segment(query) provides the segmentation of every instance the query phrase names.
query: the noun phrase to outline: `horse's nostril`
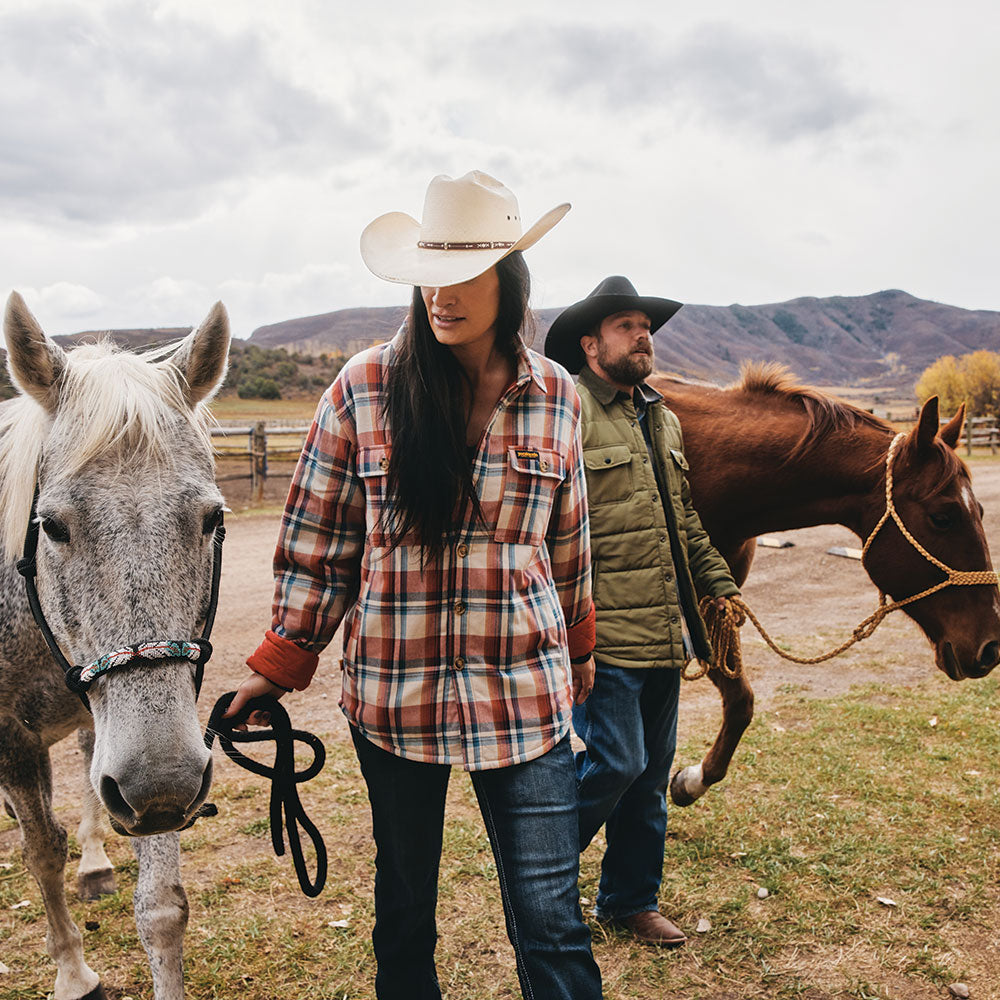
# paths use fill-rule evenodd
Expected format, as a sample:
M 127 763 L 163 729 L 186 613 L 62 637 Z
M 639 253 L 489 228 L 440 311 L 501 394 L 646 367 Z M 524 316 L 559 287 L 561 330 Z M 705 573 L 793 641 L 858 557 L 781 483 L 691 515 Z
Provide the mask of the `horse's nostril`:
M 985 644 L 982 649 L 979 656 L 978 666 L 987 669 L 991 669 L 1000 663 L 1000 642 L 996 641 L 992 641 Z
M 100 781 L 100 797 L 110 814 L 116 818 L 128 824 L 134 823 L 136 819 L 135 813 L 122 794 L 117 782 L 111 777 L 105 774 Z

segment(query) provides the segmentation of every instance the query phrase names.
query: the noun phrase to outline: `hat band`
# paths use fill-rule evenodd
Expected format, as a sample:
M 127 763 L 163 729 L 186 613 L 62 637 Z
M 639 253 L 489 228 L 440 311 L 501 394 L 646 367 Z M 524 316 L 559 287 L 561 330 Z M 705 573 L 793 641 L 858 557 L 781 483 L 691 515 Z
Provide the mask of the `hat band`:
M 509 249 L 515 245 L 514 241 L 508 242 L 499 241 L 469 242 L 433 242 L 420 240 L 417 245 L 420 249 L 451 250 L 478 250 Z

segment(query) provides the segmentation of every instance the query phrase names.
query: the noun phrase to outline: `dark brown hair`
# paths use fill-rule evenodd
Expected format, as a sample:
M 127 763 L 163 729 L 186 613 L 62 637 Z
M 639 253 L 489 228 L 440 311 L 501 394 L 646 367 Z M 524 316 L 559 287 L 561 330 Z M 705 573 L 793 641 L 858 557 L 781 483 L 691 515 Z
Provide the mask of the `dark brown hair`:
M 389 461 L 386 500 L 380 523 L 394 549 L 411 530 L 422 548 L 422 557 L 437 556 L 452 542 L 455 524 L 470 503 L 477 517 L 482 516 L 474 489 L 465 437 L 470 405 L 462 388 L 469 380 L 451 349 L 437 341 L 430 324 L 420 287 L 415 287 L 402 343 L 391 363 L 386 380 L 383 416 L 388 425 L 392 446 Z M 513 252 L 495 264 L 500 285 L 495 348 L 511 362 L 516 363 L 519 335 L 529 322 L 530 277 L 521 253 Z

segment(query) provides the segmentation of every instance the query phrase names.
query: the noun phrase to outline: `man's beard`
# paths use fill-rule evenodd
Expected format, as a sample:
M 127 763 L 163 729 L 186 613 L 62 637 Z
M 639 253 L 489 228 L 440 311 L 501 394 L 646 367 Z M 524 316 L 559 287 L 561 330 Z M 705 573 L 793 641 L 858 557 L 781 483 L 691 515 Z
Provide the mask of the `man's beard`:
M 598 339 L 598 347 L 597 362 L 606 374 L 619 384 L 624 385 L 634 386 L 640 383 L 652 373 L 654 365 L 653 354 L 637 354 L 631 353 L 615 358 L 609 356 L 604 342 Z

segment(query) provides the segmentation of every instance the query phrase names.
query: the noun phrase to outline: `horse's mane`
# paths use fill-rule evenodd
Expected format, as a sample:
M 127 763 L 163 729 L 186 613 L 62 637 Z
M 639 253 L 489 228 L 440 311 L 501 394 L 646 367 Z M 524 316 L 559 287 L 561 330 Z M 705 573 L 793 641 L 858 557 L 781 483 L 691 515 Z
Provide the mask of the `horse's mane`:
M 750 395 L 779 397 L 799 403 L 805 410 L 808 420 L 807 427 L 788 455 L 789 461 L 802 457 L 816 443 L 833 431 L 863 425 L 894 433 L 892 425 L 868 412 L 824 393 L 816 388 L 798 384 L 785 365 L 775 362 L 743 362 L 740 380 L 726 389 Z
M 72 441 L 72 447 L 62 450 L 60 468 L 51 470 L 56 475 L 73 476 L 94 460 L 116 452 L 167 465 L 175 458 L 171 447 L 178 418 L 185 420 L 210 452 L 209 413 L 202 403 L 190 408 L 184 396 L 183 377 L 168 358 L 176 344 L 137 354 L 118 349 L 109 339 L 95 343 L 82 345 L 66 353 L 66 367 L 60 379 L 58 411 L 52 416 L 36 399 L 24 394 L 0 406 L 0 542 L 9 556 L 15 556 L 22 542 L 30 514 L 39 463 L 45 443 L 56 433 Z

